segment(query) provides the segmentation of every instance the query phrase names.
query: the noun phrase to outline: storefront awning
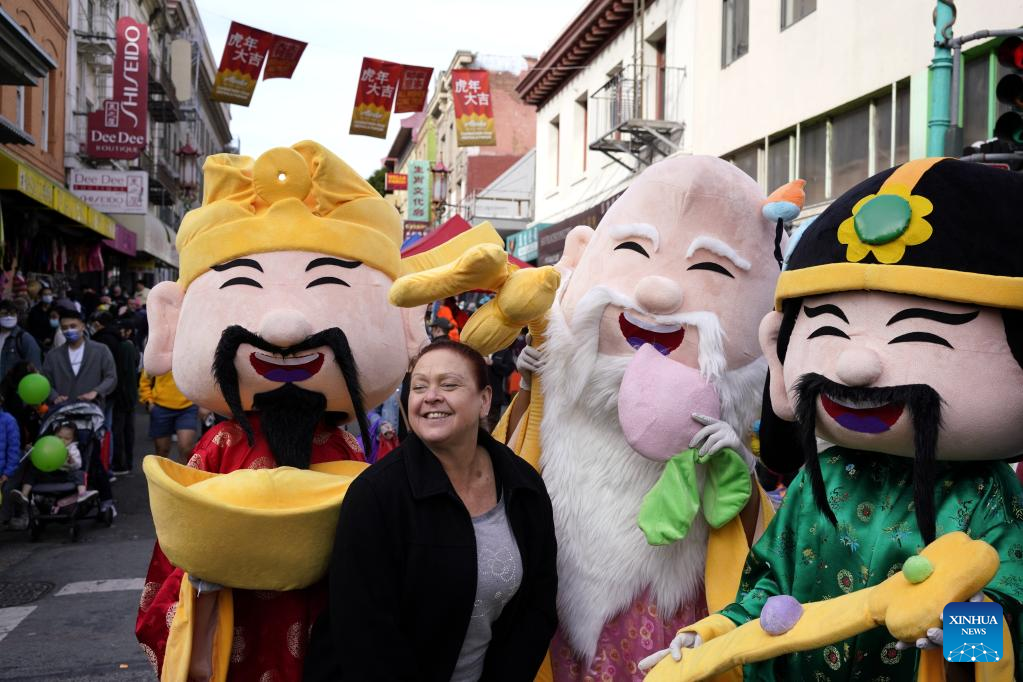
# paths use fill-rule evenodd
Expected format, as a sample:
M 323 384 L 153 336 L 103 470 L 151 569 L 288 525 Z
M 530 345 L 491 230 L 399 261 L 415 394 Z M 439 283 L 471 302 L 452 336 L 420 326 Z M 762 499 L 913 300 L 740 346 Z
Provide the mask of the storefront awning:
M 154 215 L 148 213 L 143 215 L 125 214 L 114 214 L 120 224 L 134 233 L 136 237 L 137 258 L 142 259 L 148 254 L 168 265 L 175 268 L 179 267 L 178 255 L 174 243 L 176 235 L 173 230 Z
M 116 234 L 115 222 L 105 214 L 90 207 L 53 180 L 36 170 L 27 163 L 16 159 L 4 153 L 0 153 L 0 190 L 9 190 L 16 191 L 32 199 L 44 207 L 54 211 L 107 239 L 113 239 Z

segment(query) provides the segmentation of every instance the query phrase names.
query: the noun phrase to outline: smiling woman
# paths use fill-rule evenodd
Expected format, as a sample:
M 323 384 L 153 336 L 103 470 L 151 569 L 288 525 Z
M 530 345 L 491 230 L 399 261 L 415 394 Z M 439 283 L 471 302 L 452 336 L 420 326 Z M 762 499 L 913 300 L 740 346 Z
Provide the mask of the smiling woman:
M 331 603 L 313 631 L 305 679 L 311 680 L 533 680 L 556 628 L 556 550 L 551 503 L 538 472 L 479 427 L 492 399 L 483 359 L 477 352 L 457 342 L 439 341 L 426 348 L 412 365 L 409 407 L 411 433 L 401 446 L 361 475 L 347 492 L 341 512 L 330 571 Z M 343 586 L 356 584 L 361 588 L 347 591 Z

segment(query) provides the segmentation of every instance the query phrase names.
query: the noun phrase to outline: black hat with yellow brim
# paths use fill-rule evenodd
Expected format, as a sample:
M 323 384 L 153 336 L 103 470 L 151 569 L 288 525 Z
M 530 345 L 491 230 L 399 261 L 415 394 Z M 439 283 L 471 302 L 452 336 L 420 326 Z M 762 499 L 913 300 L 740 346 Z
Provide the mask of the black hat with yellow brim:
M 839 197 L 812 223 L 800 237 L 776 286 L 776 308 L 786 299 L 843 291 L 875 290 L 999 308 L 1023 309 L 1023 175 L 1009 171 L 947 158 L 927 158 L 909 162 L 869 178 Z

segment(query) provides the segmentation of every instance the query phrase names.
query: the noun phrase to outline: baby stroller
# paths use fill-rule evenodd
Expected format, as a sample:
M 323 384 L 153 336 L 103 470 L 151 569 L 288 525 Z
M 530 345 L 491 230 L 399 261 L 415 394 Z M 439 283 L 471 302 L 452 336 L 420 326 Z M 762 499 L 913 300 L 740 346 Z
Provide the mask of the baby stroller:
M 68 524 L 71 542 L 78 542 L 80 532 L 79 521 L 91 518 L 103 523 L 108 527 L 113 523 L 114 511 L 110 505 L 101 510 L 100 495 L 94 495 L 82 502 L 78 501 L 76 482 L 68 472 L 58 471 L 49 473 L 47 482 L 40 482 L 32 487 L 27 503 L 28 523 L 32 541 L 38 541 L 46 524 L 55 523 Z M 94 473 L 103 465 L 99 462 L 102 440 L 106 430 L 103 410 L 94 403 L 82 401 L 66 402 L 50 410 L 40 426 L 39 436 L 53 435 L 57 425 L 69 422 L 74 425 L 87 487 L 95 489 Z

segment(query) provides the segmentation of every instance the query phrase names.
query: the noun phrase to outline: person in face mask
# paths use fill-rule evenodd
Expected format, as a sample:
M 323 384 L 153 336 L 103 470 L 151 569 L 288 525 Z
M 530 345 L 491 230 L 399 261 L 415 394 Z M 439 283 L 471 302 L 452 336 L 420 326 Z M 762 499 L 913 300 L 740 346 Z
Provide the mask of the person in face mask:
M 27 361 L 38 367 L 42 365 L 42 360 L 40 348 L 34 337 L 19 326 L 16 306 L 10 300 L 2 300 L 0 304 L 0 378 L 4 377 L 13 366 L 21 361 Z
M 44 352 L 51 348 L 54 334 L 53 327 L 50 326 L 50 314 L 55 308 L 53 290 L 45 285 L 40 291 L 39 301 L 31 308 L 28 314 L 26 328 Z

